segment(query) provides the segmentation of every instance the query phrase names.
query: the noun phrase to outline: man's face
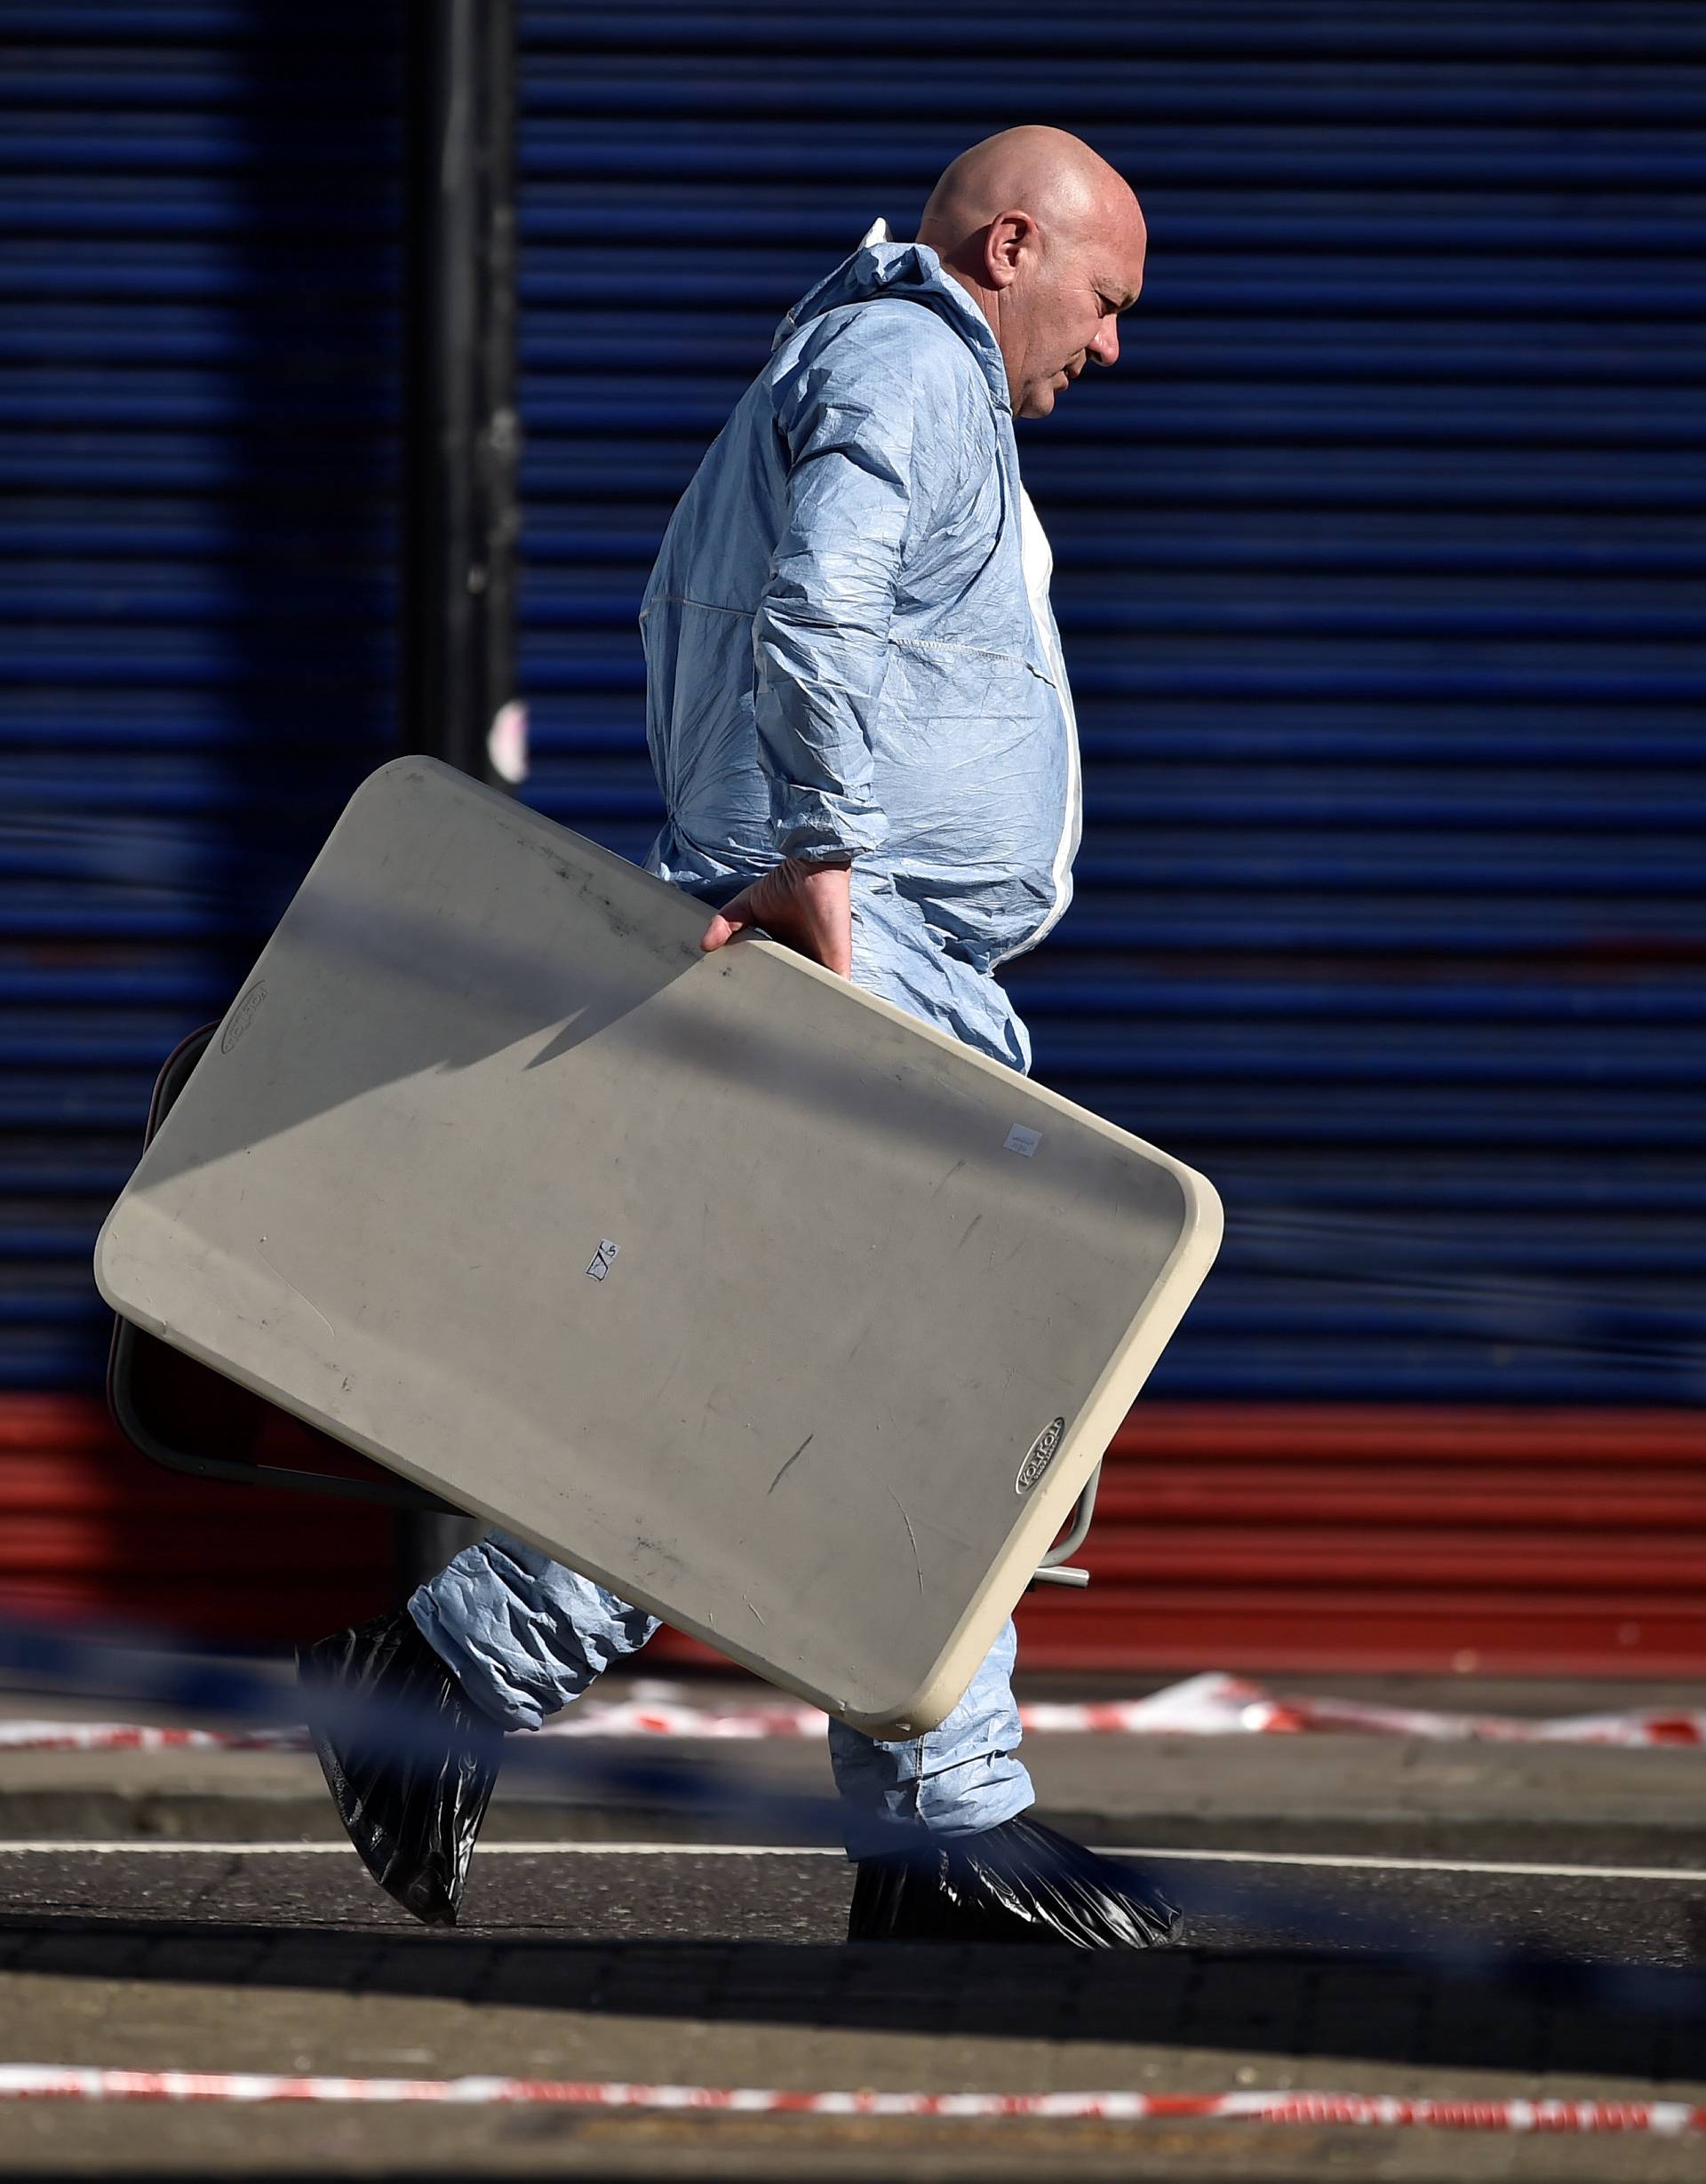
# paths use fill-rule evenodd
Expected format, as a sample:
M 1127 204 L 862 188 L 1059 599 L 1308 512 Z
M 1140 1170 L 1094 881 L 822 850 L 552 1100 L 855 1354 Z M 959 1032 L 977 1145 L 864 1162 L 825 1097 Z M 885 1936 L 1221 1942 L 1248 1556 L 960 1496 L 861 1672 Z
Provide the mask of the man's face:
M 1144 235 L 1134 206 L 1130 219 L 1100 221 L 1088 235 L 1043 245 L 1019 269 L 1002 297 L 1000 336 L 1013 406 L 1017 416 L 1034 418 L 1050 415 L 1058 396 L 1092 361 L 1112 366 L 1119 354 L 1119 315 L 1138 298 L 1144 274 Z

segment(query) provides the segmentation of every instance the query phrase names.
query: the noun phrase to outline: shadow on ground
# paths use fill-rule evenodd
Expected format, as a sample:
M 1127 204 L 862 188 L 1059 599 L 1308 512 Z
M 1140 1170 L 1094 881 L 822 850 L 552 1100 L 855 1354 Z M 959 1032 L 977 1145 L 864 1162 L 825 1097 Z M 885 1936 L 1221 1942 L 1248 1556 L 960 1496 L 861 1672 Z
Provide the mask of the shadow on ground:
M 1698 2076 L 1706 1977 L 1697 1971 L 1609 1966 L 1536 1957 L 1451 1965 L 1359 1954 L 1184 1950 L 1147 1955 L 1037 1949 L 810 1945 L 691 1941 L 588 1941 L 451 1934 L 402 1935 L 13 1914 L 0 1929 L 0 1970 L 19 1973 L 448 1998 L 468 2003 L 681 2020 L 1110 2042 L 1648 2079 Z

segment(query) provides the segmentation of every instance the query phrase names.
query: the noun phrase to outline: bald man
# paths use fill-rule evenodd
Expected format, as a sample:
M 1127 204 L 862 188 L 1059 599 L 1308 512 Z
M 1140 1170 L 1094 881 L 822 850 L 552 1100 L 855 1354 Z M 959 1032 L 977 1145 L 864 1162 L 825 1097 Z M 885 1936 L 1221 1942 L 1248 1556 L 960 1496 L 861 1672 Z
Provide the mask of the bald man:
M 714 906 L 702 945 L 713 951 L 756 927 L 1018 1071 L 1029 1067 L 1029 1040 L 994 973 L 1049 931 L 1067 906 L 1080 825 L 1076 726 L 1048 595 L 1049 549 L 1020 482 L 1013 418 L 1045 418 L 1088 363 L 1117 360 L 1119 320 L 1141 289 L 1146 233 L 1132 190 L 1088 146 L 1058 130 L 1024 127 L 977 144 L 952 163 L 931 194 L 914 243 L 892 242 L 883 224 L 784 319 L 769 360 L 703 462 L 669 523 L 642 604 L 650 748 L 667 811 L 648 868 Z M 428 1923 L 452 1924 L 506 1730 L 535 1728 L 656 1631 L 656 1620 L 518 1541 L 494 1532 L 414 1594 L 404 1611 L 321 1641 L 300 1657 L 312 1713 L 316 1693 L 387 1702 L 443 1722 L 443 1750 L 401 1763 L 373 1742 L 315 1726 L 323 1769 L 353 1841 L 380 1885 Z M 1010 1622 L 953 1714 L 925 1737 L 883 1745 L 832 1720 L 829 1744 L 855 1877 L 849 1939 L 1065 1940 L 1081 1946 L 1155 1946 L 1176 1937 L 1177 1919 L 1136 1877 L 1035 1822 L 1010 1680 L 1016 1639 Z M 822 1272 L 826 1343 L 835 1338 L 835 1239 L 825 1235 Z

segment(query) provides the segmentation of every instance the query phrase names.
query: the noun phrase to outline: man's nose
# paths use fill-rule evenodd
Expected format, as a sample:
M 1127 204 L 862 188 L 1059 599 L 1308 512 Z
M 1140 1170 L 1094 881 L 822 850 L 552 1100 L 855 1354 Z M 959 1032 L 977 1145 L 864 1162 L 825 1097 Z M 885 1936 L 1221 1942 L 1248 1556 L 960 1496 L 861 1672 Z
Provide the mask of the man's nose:
M 1087 354 L 1104 366 L 1110 366 L 1117 361 L 1120 348 L 1117 320 L 1111 315 L 1101 322 L 1094 337 L 1087 346 Z

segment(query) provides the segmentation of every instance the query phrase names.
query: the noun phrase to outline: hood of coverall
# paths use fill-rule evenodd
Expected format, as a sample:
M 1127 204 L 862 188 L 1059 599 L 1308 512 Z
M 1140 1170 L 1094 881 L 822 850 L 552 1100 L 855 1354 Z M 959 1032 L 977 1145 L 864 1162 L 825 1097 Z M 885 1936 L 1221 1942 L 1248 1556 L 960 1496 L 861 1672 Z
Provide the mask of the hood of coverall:
M 879 222 L 863 244 L 801 299 L 780 322 L 771 345 L 774 352 L 811 321 L 836 309 L 882 297 L 908 301 L 932 311 L 954 331 L 976 356 L 990 392 L 993 406 L 1004 412 L 1011 407 L 1005 365 L 993 330 L 969 293 L 941 268 L 938 255 L 927 245 L 886 240 L 886 223 Z

